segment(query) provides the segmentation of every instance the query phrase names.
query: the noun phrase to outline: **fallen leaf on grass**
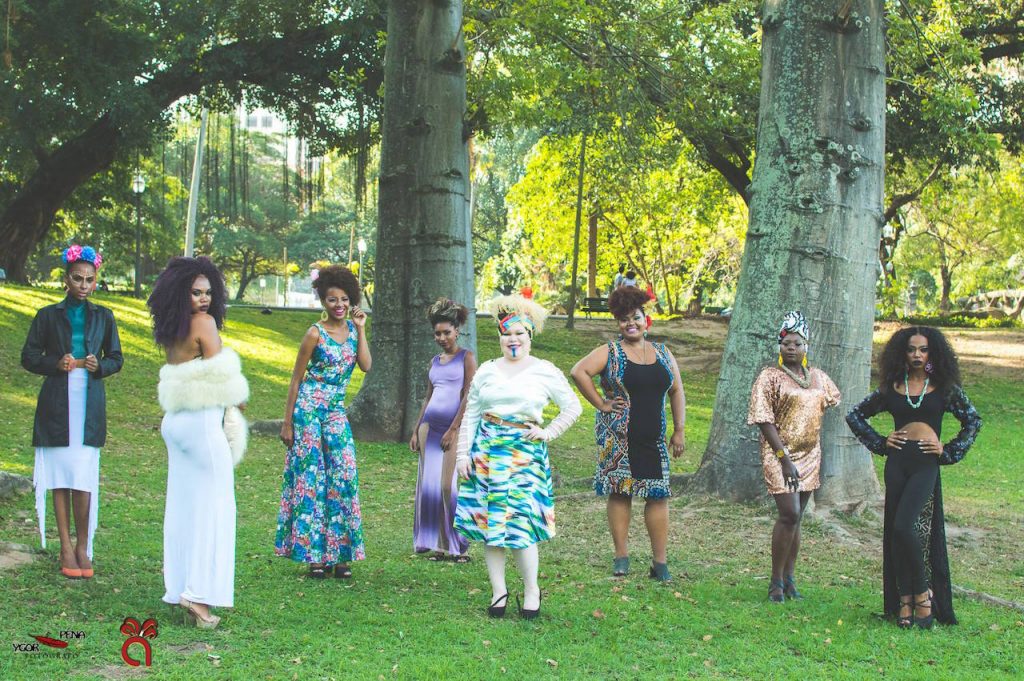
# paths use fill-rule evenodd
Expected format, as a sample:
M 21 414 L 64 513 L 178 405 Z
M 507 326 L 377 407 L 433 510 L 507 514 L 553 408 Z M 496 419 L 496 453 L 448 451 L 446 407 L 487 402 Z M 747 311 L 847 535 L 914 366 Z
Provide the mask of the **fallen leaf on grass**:
M 674 595 L 674 597 L 678 599 L 682 598 L 683 594 L 681 592 L 677 591 L 675 591 L 673 595 Z
M 605 614 L 599 609 L 595 609 L 592 614 L 593 617 L 597 619 L 601 619 L 605 618 Z
M 824 641 L 825 644 L 830 645 L 831 645 L 832 641 L 831 638 L 826 638 Z
M 483 640 L 482 643 L 485 647 L 487 647 L 491 645 L 491 641 L 489 640 Z
M 707 634 L 702 637 L 703 642 L 704 641 L 708 641 L 712 640 L 713 636 L 714 635 L 708 634 Z
M 546 660 L 547 664 L 554 668 L 557 668 L 558 664 L 557 660 L 551 659 L 550 658 Z
M 297 657 L 290 660 L 293 664 L 300 665 L 302 662 L 301 657 Z
M 1000 625 L 995 623 L 994 623 L 988 628 L 992 631 L 1000 631 L 1001 629 Z

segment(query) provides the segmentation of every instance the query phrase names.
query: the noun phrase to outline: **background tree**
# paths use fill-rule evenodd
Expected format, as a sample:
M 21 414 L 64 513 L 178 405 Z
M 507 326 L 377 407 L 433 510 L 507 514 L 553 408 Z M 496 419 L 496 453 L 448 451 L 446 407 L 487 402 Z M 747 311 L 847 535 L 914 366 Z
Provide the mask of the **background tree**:
M 427 306 L 440 295 L 450 296 L 473 308 L 471 232 L 469 225 L 469 169 L 467 141 L 465 52 L 462 40 L 462 1 L 440 3 L 429 0 L 390 0 L 387 9 L 387 45 L 385 57 L 384 106 L 373 328 L 371 347 L 378 361 L 354 401 L 348 415 L 361 438 L 401 440 L 411 432 L 425 391 L 424 370 L 437 350 L 423 316 Z M 473 316 L 463 330 L 469 335 L 476 326 Z M 471 335 L 464 340 L 475 348 Z
M 881 230 L 885 129 L 885 61 L 882 1 L 839 4 L 826 0 L 765 3 L 762 16 L 762 90 L 750 218 L 733 315 L 725 348 L 709 441 L 695 480 L 709 491 L 732 498 L 751 499 L 763 494 L 755 428 L 746 424 L 750 385 L 764 364 L 773 358 L 776 322 L 787 309 L 803 309 L 811 325 L 810 358 L 832 377 L 848 401 L 867 393 L 871 357 L 874 287 L 877 276 L 876 252 Z M 844 504 L 878 495 L 878 485 L 869 454 L 850 436 L 839 413 L 829 413 L 823 426 L 823 485 L 815 499 L 830 504 Z

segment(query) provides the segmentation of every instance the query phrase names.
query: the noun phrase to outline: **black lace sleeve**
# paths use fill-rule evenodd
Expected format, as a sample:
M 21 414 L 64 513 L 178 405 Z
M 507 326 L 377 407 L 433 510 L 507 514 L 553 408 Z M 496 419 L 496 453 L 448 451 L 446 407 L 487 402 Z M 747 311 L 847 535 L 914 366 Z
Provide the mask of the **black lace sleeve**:
M 956 437 L 945 445 L 939 459 L 939 465 L 948 465 L 956 463 L 963 459 L 969 449 L 973 444 L 982 425 L 982 419 L 973 405 L 960 386 L 956 386 L 947 400 L 946 410 L 954 416 L 961 423 L 961 428 Z
M 846 416 L 846 421 L 852 432 L 857 438 L 869 451 L 882 456 L 887 455 L 886 438 L 879 434 L 868 422 L 871 417 L 885 410 L 884 405 L 884 398 L 880 389 L 876 390 L 854 407 Z

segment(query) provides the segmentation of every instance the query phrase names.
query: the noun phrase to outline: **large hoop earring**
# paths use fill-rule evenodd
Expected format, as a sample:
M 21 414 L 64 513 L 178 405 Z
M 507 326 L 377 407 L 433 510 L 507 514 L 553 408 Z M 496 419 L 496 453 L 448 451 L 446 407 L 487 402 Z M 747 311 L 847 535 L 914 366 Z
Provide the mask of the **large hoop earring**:
M 320 321 L 325 323 L 328 319 L 328 314 L 326 310 L 325 310 L 321 312 Z

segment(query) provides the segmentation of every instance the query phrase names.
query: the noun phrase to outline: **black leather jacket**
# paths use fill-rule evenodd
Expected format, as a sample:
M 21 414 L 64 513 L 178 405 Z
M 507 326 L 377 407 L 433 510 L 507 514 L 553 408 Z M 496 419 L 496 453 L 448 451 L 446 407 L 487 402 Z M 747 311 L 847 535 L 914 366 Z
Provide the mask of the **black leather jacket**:
M 69 445 L 68 379 L 66 373 L 58 368 L 58 362 L 65 355 L 71 353 L 71 326 L 67 316 L 65 299 L 58 303 L 42 308 L 34 318 L 21 354 L 21 365 L 29 371 L 46 377 L 39 393 L 35 415 L 32 445 L 38 447 L 64 447 Z M 105 444 L 106 426 L 105 388 L 102 379 L 119 371 L 124 363 L 117 329 L 112 312 L 87 300 L 86 305 L 85 342 L 86 352 L 97 357 L 99 364 L 98 371 L 89 373 L 84 440 L 86 446 L 101 447 Z

